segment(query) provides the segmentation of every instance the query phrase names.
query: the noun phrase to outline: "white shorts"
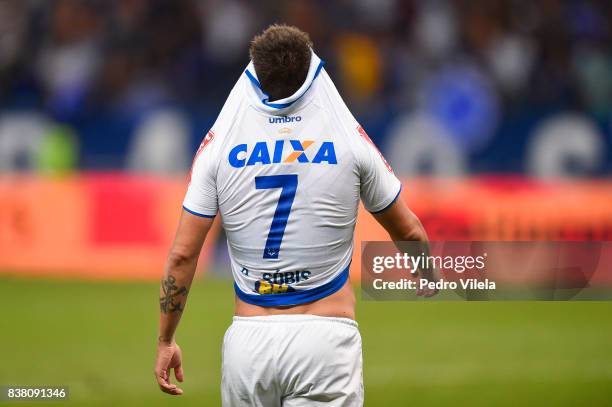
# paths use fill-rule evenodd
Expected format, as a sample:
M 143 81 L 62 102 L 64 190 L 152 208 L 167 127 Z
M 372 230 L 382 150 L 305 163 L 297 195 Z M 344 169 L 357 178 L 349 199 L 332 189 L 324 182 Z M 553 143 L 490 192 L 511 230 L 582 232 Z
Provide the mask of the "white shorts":
M 222 403 L 224 407 L 253 406 L 273 407 L 278 406 L 363 406 L 363 393 L 361 338 L 355 321 L 344 318 L 323 317 L 311 315 L 275 315 L 252 317 L 234 317 L 233 322 L 225 334 L 222 353 Z

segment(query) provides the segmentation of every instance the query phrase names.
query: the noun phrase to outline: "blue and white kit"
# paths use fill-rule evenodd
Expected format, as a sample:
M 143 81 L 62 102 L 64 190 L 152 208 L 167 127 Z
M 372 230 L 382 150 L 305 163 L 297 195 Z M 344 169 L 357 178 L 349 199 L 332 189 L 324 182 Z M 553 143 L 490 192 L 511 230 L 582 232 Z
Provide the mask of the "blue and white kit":
M 183 205 L 185 210 L 198 216 L 213 217 L 220 213 L 228 244 L 236 293 L 244 302 L 264 306 L 280 306 L 301 304 L 325 297 L 340 289 L 346 281 L 353 251 L 353 235 L 360 197 L 368 211 L 376 213 L 390 206 L 399 196 L 401 184 L 387 163 L 348 109 L 325 70 L 323 61 L 312 52 L 310 67 L 304 84 L 291 97 L 270 102 L 260 86 L 253 64 L 249 64 L 232 90 L 216 121 L 202 143 L 194 160 L 190 182 Z

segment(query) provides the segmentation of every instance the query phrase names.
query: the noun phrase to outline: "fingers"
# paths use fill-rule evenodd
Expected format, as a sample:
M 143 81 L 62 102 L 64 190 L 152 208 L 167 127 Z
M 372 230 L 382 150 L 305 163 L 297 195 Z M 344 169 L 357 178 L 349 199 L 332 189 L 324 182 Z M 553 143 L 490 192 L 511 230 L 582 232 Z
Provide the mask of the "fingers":
M 183 382 L 184 378 L 184 376 L 182 366 L 182 353 L 180 347 L 176 344 L 176 349 L 173 355 L 170 363 L 170 367 L 174 369 L 174 373 L 176 378 L 178 382 Z
M 432 297 L 438 293 L 440 291 L 437 289 L 417 289 L 416 294 L 417 296 L 421 296 L 427 298 Z
M 175 376 L 178 382 L 183 382 L 184 378 L 184 376 L 182 366 L 180 363 L 179 365 L 174 368 L 174 370 Z
M 428 290 L 428 291 L 424 293 L 424 297 L 428 298 L 431 297 L 432 297 L 438 293 L 438 290 L 436 289 L 431 289 L 433 290 Z
M 177 348 L 170 351 L 166 349 L 158 350 L 158 357 L 155 370 L 155 374 L 160 390 L 168 394 L 175 395 L 183 395 L 183 390 L 179 388 L 176 384 L 171 383 L 170 376 L 172 367 L 174 367 L 176 377 L 179 382 L 183 382 L 183 373 L 181 363 L 180 348 Z
M 174 384 L 171 383 L 169 374 L 167 370 L 163 370 L 159 371 L 156 371 L 155 375 L 159 386 L 161 391 L 173 395 L 183 395 L 183 390 L 179 388 Z

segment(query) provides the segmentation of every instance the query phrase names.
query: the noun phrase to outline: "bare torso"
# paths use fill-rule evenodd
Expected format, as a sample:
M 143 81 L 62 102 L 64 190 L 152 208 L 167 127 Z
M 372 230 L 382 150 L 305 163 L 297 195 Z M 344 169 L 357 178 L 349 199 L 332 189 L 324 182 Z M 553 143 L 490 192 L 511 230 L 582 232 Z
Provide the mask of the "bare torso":
M 355 319 L 355 296 L 349 279 L 345 284 L 340 290 L 329 296 L 313 302 L 293 306 L 277 307 L 264 307 L 251 304 L 245 302 L 236 297 L 235 300 L 235 316 L 263 316 L 285 314 L 309 314 L 328 317 L 341 317 Z

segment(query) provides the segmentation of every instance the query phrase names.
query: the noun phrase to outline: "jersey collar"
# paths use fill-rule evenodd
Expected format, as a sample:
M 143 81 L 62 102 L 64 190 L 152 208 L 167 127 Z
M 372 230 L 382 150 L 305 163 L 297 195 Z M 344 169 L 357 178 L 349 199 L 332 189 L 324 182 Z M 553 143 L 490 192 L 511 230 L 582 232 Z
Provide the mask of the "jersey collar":
M 301 87 L 295 93 L 288 97 L 270 102 L 269 97 L 263 90 L 257 78 L 256 72 L 252 60 L 245 70 L 245 74 L 250 81 L 257 100 L 257 106 L 272 114 L 279 114 L 281 110 L 285 109 L 291 106 L 301 98 L 308 91 L 312 84 L 319 74 L 323 67 L 324 63 L 311 49 L 311 56 L 309 70 L 305 80 Z

